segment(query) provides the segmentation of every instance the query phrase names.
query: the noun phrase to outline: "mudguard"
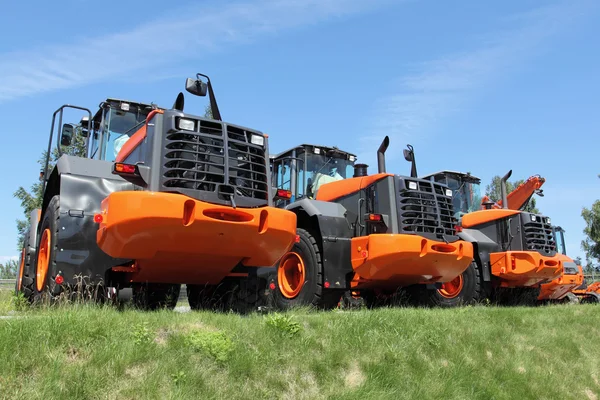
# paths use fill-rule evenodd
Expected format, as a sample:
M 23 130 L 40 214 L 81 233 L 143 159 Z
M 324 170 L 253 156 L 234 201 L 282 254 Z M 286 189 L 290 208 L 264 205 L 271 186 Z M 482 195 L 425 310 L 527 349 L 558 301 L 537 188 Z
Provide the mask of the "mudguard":
M 487 282 L 491 281 L 491 276 L 490 253 L 496 252 L 499 245 L 479 230 L 467 229 L 463 229 L 458 235 L 460 239 L 469 242 L 473 244 L 474 257 L 479 265 L 482 269 L 482 276 L 484 281 Z
M 303 199 L 288 205 L 286 209 L 297 213 L 298 227 L 307 229 L 314 234 L 321 236 L 316 238 L 317 242 L 322 244 L 322 256 L 324 268 L 324 282 L 329 282 L 329 289 L 349 289 L 353 276 L 353 272 L 351 260 L 351 241 L 353 229 L 350 223 L 346 218 L 346 209 L 341 204 L 308 199 Z
M 135 189 L 133 184 L 112 173 L 112 162 L 102 161 L 69 156 L 65 155 L 59 159 L 52 173 L 46 189 L 42 214 L 53 196 L 60 195 L 60 214 L 58 239 L 57 270 L 61 271 L 67 283 L 75 283 L 70 280 L 75 275 L 81 275 L 93 283 L 105 278 L 106 271 L 114 266 L 123 264 L 129 260 L 118 259 L 110 257 L 99 248 L 96 242 L 96 233 L 99 227 L 94 221 L 94 214 L 101 211 L 101 202 L 112 192 Z

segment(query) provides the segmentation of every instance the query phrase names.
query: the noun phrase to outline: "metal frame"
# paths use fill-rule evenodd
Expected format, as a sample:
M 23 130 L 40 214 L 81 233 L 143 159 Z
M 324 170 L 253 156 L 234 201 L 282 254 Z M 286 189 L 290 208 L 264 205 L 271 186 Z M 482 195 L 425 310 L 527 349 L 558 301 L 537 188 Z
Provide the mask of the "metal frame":
M 56 115 L 60 112 L 59 121 L 59 126 L 62 131 L 62 122 L 64 110 L 66 108 L 79 109 L 77 110 L 87 111 L 89 116 L 88 123 L 88 136 L 86 146 L 86 157 L 89 152 L 89 147 L 90 143 L 89 136 L 91 132 L 92 114 L 90 110 L 86 108 L 69 104 L 65 104 L 55 111 L 53 114 L 49 140 L 48 145 L 46 159 L 43 172 L 44 181 L 42 193 L 46 190 L 46 185 L 49 179 L 48 168 L 52 146 L 52 141 L 54 133 L 54 128 L 56 120 Z M 57 137 L 57 149 L 59 156 L 63 155 L 60 142 L 60 133 Z

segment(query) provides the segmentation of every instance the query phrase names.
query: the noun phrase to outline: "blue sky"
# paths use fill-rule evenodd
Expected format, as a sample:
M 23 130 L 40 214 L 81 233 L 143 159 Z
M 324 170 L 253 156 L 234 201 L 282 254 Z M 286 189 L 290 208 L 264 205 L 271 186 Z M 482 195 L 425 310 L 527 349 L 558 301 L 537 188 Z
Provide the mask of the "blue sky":
M 201 71 L 212 78 L 223 119 L 269 133 L 272 154 L 304 141 L 336 146 L 355 153 L 375 171 L 375 151 L 383 137 L 389 134 L 388 171 L 407 174 L 410 170 L 400 153 L 408 142 L 415 147 L 420 175 L 443 169 L 469 171 L 487 183 L 493 175 L 501 175 L 512 168 L 515 180 L 538 173 L 547 179 L 538 208 L 567 230 L 567 250 L 573 257 L 581 255 L 582 228 L 581 208 L 600 198 L 598 154 L 600 118 L 600 51 L 599 1 L 504 1 L 500 2 L 411 0 L 329 0 L 179 1 L 173 6 L 154 0 L 141 2 L 66 0 L 51 2 L 11 2 L 4 5 L 0 19 L 0 116 L 3 144 L 0 148 L 0 164 L 4 170 L 0 200 L 0 260 L 17 255 L 15 219 L 22 216 L 19 203 L 11 194 L 21 185 L 30 186 L 39 174 L 38 157 L 47 144 L 52 112 L 65 102 L 95 109 L 105 97 L 116 97 L 171 106 L 186 77 Z M 186 110 L 202 112 L 205 100 L 187 97 Z

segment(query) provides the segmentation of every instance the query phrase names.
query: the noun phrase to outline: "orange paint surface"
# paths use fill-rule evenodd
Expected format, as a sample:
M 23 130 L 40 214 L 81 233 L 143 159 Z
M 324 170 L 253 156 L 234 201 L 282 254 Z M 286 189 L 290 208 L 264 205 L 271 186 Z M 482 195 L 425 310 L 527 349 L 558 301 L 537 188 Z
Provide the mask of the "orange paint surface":
M 316 200 L 325 201 L 332 201 L 356 192 L 388 176 L 394 176 L 393 174 L 385 173 L 381 173 L 372 175 L 346 179 L 324 184 L 320 187 L 317 193 Z
M 469 228 L 489 222 L 504 218 L 520 213 L 521 212 L 517 210 L 503 209 L 492 209 L 488 210 L 482 210 L 476 211 L 463 215 L 462 218 L 461 226 L 465 228 Z
M 541 284 L 541 291 L 538 300 L 558 300 L 562 298 L 574 289 L 580 286 L 583 282 L 584 278 L 583 269 L 578 265 L 578 273 L 574 275 L 567 275 L 562 272 L 560 276 L 549 283 Z M 559 254 L 558 255 L 563 262 L 574 262 L 571 258 L 565 255 Z
M 540 253 L 533 251 L 511 251 L 502 253 L 490 253 L 491 274 L 501 279 L 500 287 L 515 287 L 532 286 L 549 279 L 552 280 L 561 276 L 563 269 L 562 261 L 559 255 L 551 257 L 542 256 Z
M 449 282 L 465 271 L 473 259 L 473 246 L 470 242 L 459 241 L 449 244 L 427 239 L 417 235 L 397 234 L 374 234 L 368 236 L 353 238 L 351 244 L 351 260 L 353 269 L 356 273 L 352 286 L 356 289 L 374 287 L 381 288 L 388 287 L 392 288 L 420 283 Z
M 251 267 L 272 266 L 292 247 L 296 236 L 296 215 L 290 211 L 269 207 L 250 209 L 232 208 L 205 203 L 180 194 L 162 193 L 142 191 L 114 192 L 103 200 L 101 208 L 103 217 L 97 233 L 97 242 L 100 248 L 112 257 L 136 260 L 136 267 L 131 276 L 132 281 L 141 281 L 173 283 L 198 283 L 217 284 L 241 261 L 243 265 Z

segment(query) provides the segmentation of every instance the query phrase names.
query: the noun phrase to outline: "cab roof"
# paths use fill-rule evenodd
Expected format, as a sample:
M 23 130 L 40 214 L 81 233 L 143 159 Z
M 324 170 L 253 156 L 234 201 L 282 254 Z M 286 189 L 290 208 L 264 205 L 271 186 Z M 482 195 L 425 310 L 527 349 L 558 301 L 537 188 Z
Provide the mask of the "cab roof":
M 482 180 L 481 179 L 469 173 L 459 172 L 457 171 L 444 170 L 429 174 L 425 176 L 419 177 L 422 179 L 428 179 L 434 176 L 441 175 L 457 175 L 462 177 L 465 178 L 465 177 L 472 181 L 476 181 L 480 182 Z
M 334 147 L 315 144 L 302 144 L 297 146 L 290 148 L 275 155 L 270 156 L 272 159 L 281 157 L 290 153 L 294 150 L 307 150 L 311 151 L 316 148 L 320 150 L 325 153 L 330 151 L 334 151 L 342 155 L 349 156 L 353 156 L 356 160 L 357 156 L 355 154 L 342 150 L 334 146 Z

